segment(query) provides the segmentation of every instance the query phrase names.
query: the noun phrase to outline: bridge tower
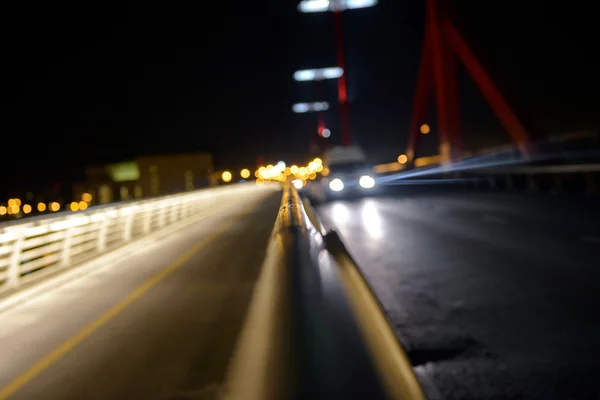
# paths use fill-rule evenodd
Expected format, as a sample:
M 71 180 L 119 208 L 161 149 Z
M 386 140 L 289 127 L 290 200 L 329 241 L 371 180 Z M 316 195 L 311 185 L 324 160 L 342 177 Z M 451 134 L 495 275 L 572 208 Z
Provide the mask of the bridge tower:
M 442 164 L 449 164 L 461 156 L 459 104 L 456 65 L 456 58 L 460 59 L 466 70 L 479 89 L 491 108 L 524 156 L 530 156 L 530 135 L 495 85 L 490 77 L 451 20 L 448 13 L 449 0 L 426 0 L 426 27 L 417 81 L 407 149 L 408 165 L 413 165 L 420 127 L 424 123 L 432 94 L 435 94 L 439 132 L 439 145 Z

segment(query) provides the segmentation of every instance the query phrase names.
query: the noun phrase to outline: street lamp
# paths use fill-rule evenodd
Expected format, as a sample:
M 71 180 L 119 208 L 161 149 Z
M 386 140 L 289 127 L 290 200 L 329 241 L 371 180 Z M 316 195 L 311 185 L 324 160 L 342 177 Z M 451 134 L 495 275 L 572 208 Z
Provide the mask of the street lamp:
M 232 176 L 231 172 L 227 171 L 224 171 L 221 176 L 222 180 L 226 183 L 230 182 L 232 180 Z
M 294 80 L 301 82 L 314 81 L 317 83 L 317 90 L 319 93 L 319 100 L 321 97 L 322 93 L 321 81 L 327 79 L 338 79 L 344 75 L 343 69 L 339 67 L 327 67 L 329 68 L 309 69 L 296 71 L 294 74 Z M 325 120 L 322 111 L 329 109 L 329 103 L 321 101 L 320 102 L 308 103 L 298 103 L 293 106 L 293 111 L 297 113 L 302 113 L 312 111 L 318 111 L 318 131 L 319 136 L 323 136 L 322 132 L 325 130 Z
M 342 138 L 344 145 L 351 146 L 349 116 L 349 112 L 347 98 L 347 85 L 346 81 L 343 42 L 343 35 L 341 15 L 342 11 L 350 9 L 357 9 L 377 6 L 378 0 L 303 0 L 298 5 L 298 10 L 303 13 L 325 12 L 330 11 L 334 13 L 337 62 L 340 73 L 338 77 L 338 100 L 341 106 L 342 134 Z
M 299 81 L 317 81 L 327 79 L 335 79 L 340 78 L 343 74 L 343 69 L 339 67 L 330 67 L 326 68 L 301 70 L 294 72 L 294 80 Z
M 298 10 L 303 13 L 307 13 L 331 11 L 342 11 L 348 9 L 355 9 L 371 7 L 377 5 L 377 0 L 335 0 L 331 1 L 327 0 L 304 0 L 299 3 Z
M 292 108 L 293 112 L 296 113 L 317 112 L 329 110 L 329 102 L 313 102 L 311 103 L 298 103 L 293 105 Z

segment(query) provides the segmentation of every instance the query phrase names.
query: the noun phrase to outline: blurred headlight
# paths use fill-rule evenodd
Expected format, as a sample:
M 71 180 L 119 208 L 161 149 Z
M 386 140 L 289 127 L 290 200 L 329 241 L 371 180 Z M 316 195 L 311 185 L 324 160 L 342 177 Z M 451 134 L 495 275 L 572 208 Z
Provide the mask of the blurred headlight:
M 359 181 L 359 185 L 363 188 L 369 189 L 374 187 L 375 185 L 375 179 L 369 176 L 365 175 L 361 177 Z
M 333 179 L 329 184 L 329 188 L 333 191 L 338 192 L 343 190 L 344 188 L 343 180 L 335 178 L 337 179 Z

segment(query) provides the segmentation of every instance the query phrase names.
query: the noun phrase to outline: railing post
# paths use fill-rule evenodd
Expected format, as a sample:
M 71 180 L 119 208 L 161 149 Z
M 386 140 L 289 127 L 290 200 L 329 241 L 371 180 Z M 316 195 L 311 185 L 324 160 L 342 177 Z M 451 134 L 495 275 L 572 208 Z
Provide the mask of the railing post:
M 165 202 L 161 202 L 160 204 L 159 202 L 159 223 L 158 221 L 159 227 L 164 227 L 166 224 L 167 210 L 168 206 Z
M 179 202 L 178 207 L 178 219 L 183 220 L 187 215 L 187 211 L 186 206 L 187 208 L 187 203 L 184 198 Z
M 61 263 L 64 267 L 70 265 L 71 261 L 71 252 L 73 232 L 73 226 L 69 226 L 65 231 L 65 235 L 63 239 L 63 247 L 61 255 Z
M 104 214 L 104 218 L 101 222 L 101 224 L 98 235 L 97 246 L 97 250 L 100 252 L 104 251 L 106 247 L 106 239 L 108 227 L 110 219 L 107 214 Z
M 537 186 L 533 174 L 528 174 L 528 186 L 527 191 L 532 193 L 537 191 Z
M 24 242 L 25 238 L 25 232 L 23 231 L 18 233 L 18 235 L 13 244 L 13 250 L 11 255 L 10 262 L 7 272 L 7 286 L 10 288 L 15 288 L 19 286 L 20 276 L 21 255 Z
M 211 195 L 210 199 L 205 199 L 205 205 L 206 206 L 202 207 L 197 203 L 199 203 L 198 199 L 195 199 L 192 204 L 193 204 L 193 209 L 195 214 L 200 214 L 205 210 L 209 210 L 212 208 L 213 204 L 213 198 Z
M 513 181 L 511 177 L 511 175 L 506 175 L 506 187 L 508 191 L 514 191 L 514 186 Z
M 150 233 L 152 217 L 153 213 L 151 212 L 153 211 L 150 205 L 146 204 L 145 206 L 144 223 L 143 231 L 145 235 L 146 234 Z
M 129 213 L 125 216 L 125 220 L 123 230 L 123 242 L 127 242 L 131 240 L 132 232 L 132 227 L 134 215 L 135 214 L 133 208 L 129 208 Z
M 187 199 L 185 199 L 182 203 L 181 208 L 182 206 L 181 214 L 181 218 L 184 219 L 189 217 L 191 213 L 191 202 Z
M 194 200 L 194 209 L 196 214 L 201 214 L 206 210 L 210 210 L 212 207 L 214 203 L 214 196 L 212 196 L 208 199 L 204 199 L 205 202 L 205 206 L 203 207 L 199 204 L 199 200 L 197 199 Z
M 180 210 L 182 202 L 180 200 L 172 203 L 171 207 L 170 214 L 169 218 L 171 223 L 175 223 L 177 220 L 178 213 Z
M 554 192 L 557 194 L 561 193 L 563 188 L 562 181 L 560 174 L 555 174 L 554 177 Z
M 586 178 L 586 188 L 585 192 L 587 195 L 591 195 L 597 193 L 597 189 L 594 180 L 594 176 L 592 172 L 589 172 L 585 174 Z

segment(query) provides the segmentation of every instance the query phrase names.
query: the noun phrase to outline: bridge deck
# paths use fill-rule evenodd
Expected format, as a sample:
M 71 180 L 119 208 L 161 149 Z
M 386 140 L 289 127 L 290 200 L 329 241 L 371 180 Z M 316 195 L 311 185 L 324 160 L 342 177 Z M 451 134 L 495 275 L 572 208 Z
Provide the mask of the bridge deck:
M 317 209 L 324 225 L 336 228 L 367 277 L 388 313 L 420 376 L 431 399 L 491 399 L 518 398 L 539 399 L 596 398 L 600 390 L 597 356 L 600 352 L 597 305 L 600 301 L 600 211 L 595 200 L 510 194 L 429 192 L 403 187 L 393 196 L 334 202 Z
M 133 399 L 213 398 L 222 381 L 257 278 L 280 202 L 280 193 L 266 191 L 254 199 L 239 198 L 239 206 L 228 209 L 161 240 L 153 246 L 92 274 L 81 278 L 0 315 L 0 398 L 23 399 Z

